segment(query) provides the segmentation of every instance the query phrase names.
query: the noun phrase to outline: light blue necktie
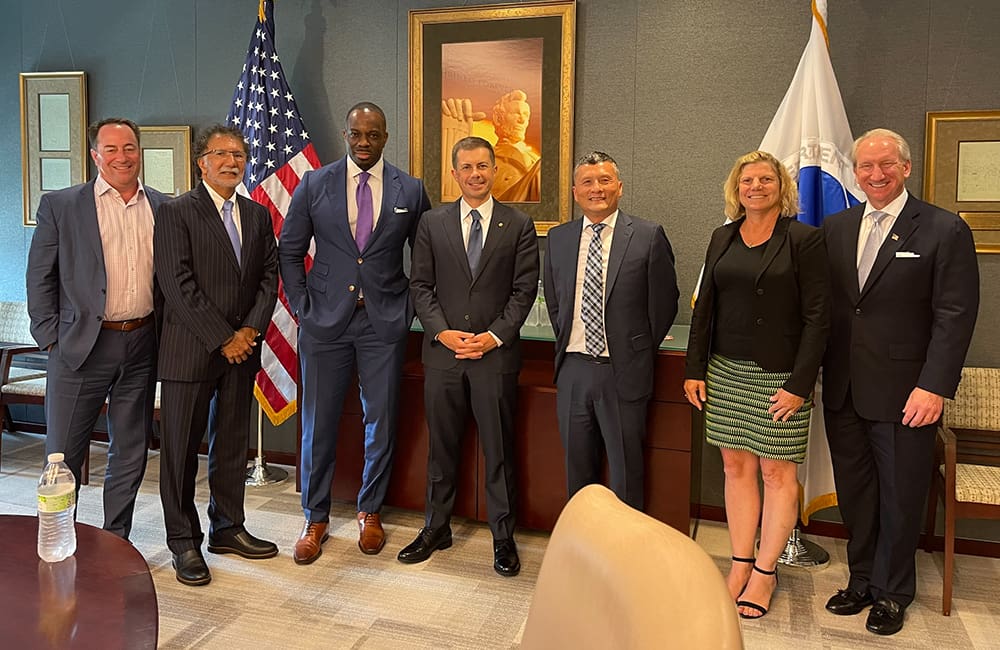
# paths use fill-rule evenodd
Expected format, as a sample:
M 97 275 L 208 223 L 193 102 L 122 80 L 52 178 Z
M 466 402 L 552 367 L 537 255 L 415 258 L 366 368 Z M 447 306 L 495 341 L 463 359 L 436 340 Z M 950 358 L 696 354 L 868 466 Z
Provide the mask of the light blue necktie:
M 602 273 L 602 249 L 601 232 L 607 224 L 600 223 L 589 225 L 593 230 L 593 235 L 588 247 L 581 303 L 581 318 L 585 327 L 585 340 L 587 352 L 595 357 L 599 355 L 606 349 L 603 322 L 603 305 L 604 297 Z
M 859 290 L 863 289 L 874 264 L 876 257 L 884 239 L 884 234 L 881 227 L 881 222 L 888 215 L 882 211 L 876 211 L 870 214 L 873 222 L 872 226 L 862 252 L 861 258 L 858 265 L 858 276 Z
M 223 217 L 223 221 L 236 257 L 238 264 L 241 264 L 241 244 L 240 237 L 235 224 L 233 216 L 233 201 L 227 199 L 223 205 L 222 213 Z
M 481 220 L 481 215 L 476 209 L 472 209 L 469 214 L 472 220 L 467 249 L 467 256 L 471 273 L 474 277 L 480 260 L 483 246 L 483 240 Z

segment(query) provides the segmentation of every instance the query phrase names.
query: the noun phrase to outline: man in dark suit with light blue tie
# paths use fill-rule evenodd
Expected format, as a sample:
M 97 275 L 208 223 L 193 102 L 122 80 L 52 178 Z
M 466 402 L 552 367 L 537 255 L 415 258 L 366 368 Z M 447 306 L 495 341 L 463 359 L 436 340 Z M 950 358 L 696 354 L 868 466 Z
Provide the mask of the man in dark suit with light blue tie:
M 518 375 L 521 365 L 520 331 L 537 295 L 538 253 L 534 222 L 527 214 L 496 201 L 491 194 L 498 166 L 490 143 L 479 137 L 465 137 L 452 147 L 452 174 L 460 187 L 462 198 L 428 212 L 421 221 L 413 251 L 411 289 L 416 310 L 424 329 L 425 407 L 429 431 L 428 480 L 425 526 L 414 541 L 400 552 L 397 559 L 407 564 L 423 561 L 452 543 L 450 520 L 456 496 L 456 479 L 468 413 L 473 414 L 485 460 L 484 471 L 489 522 L 494 542 L 494 570 L 503 577 L 513 577 L 521 570 L 514 536 L 516 499 L 513 449 Z
M 585 217 L 558 226 L 549 231 L 544 276 L 545 297 L 555 335 L 555 380 L 557 387 L 557 418 L 565 450 L 569 497 L 589 483 L 601 482 L 602 448 L 606 451 L 612 491 L 624 502 L 641 510 L 644 504 L 644 461 L 643 454 L 648 402 L 653 389 L 655 355 L 677 313 L 678 292 L 671 246 L 661 226 L 627 214 L 617 208 L 623 189 L 616 162 L 604 152 L 594 152 L 581 158 L 574 170 L 573 194 Z
M 230 553 L 249 559 L 265 559 L 277 555 L 276 544 L 252 536 L 244 527 L 244 501 L 247 452 L 254 379 L 261 362 L 257 339 L 269 324 L 277 296 L 277 255 L 270 215 L 264 206 L 235 193 L 243 179 L 249 147 L 238 129 L 217 124 L 203 131 L 193 145 L 201 182 L 189 192 L 162 205 L 157 212 L 154 240 L 156 274 L 166 300 L 158 370 L 161 381 L 161 429 L 162 437 L 160 487 L 168 543 L 179 582 L 191 586 L 206 585 L 212 578 L 200 549 L 203 536 L 194 497 L 200 445 L 207 427 L 209 431 L 209 552 Z
M 936 430 L 946 398 L 953 399 L 976 323 L 979 296 L 978 264 L 971 229 L 959 216 L 914 198 L 904 188 L 911 169 L 910 147 L 900 135 L 886 129 L 875 129 L 857 138 L 852 151 L 855 176 L 868 201 L 826 219 L 823 224 L 832 282 L 832 313 L 830 334 L 823 364 L 824 414 L 840 510 L 850 535 L 847 552 L 850 575 L 848 585 L 830 598 L 825 607 L 836 615 L 855 615 L 872 605 L 865 627 L 874 634 L 891 635 L 899 631 L 916 590 L 915 555 L 932 471 Z
M 377 555 L 386 542 L 379 515 L 388 486 L 397 427 L 401 375 L 407 336 L 414 315 L 403 265 L 404 245 L 413 243 L 420 217 L 431 206 L 423 184 L 382 159 L 382 152 L 388 137 L 385 115 L 377 105 L 365 101 L 350 108 L 343 133 L 349 156 L 304 175 L 294 194 L 283 225 L 279 246 L 280 270 L 288 302 L 299 323 L 298 347 L 301 373 L 302 462 L 302 505 L 306 521 L 293 553 L 294 562 L 305 565 L 316 560 L 328 535 L 331 491 L 340 418 L 356 362 L 365 422 L 365 464 L 357 502 L 360 551 Z M 303 261 L 315 241 L 313 265 L 307 276 Z
M 62 452 L 80 486 L 81 470 L 95 424 L 107 400 L 110 445 L 103 492 L 105 529 L 127 539 L 131 528 L 136 495 L 144 473 L 153 418 L 156 354 L 156 337 L 154 325 L 153 211 L 168 197 L 138 182 L 141 166 L 138 126 L 124 118 L 107 118 L 89 127 L 90 153 L 100 174 L 93 182 L 43 194 L 37 213 L 37 222 L 28 257 L 27 298 L 32 334 L 41 349 L 48 350 L 46 393 L 46 453 Z

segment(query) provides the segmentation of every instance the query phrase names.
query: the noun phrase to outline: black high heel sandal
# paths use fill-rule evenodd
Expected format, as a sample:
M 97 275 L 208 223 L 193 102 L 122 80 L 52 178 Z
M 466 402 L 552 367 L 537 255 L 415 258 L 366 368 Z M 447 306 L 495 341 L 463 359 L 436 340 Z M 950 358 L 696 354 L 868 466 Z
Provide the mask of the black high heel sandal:
M 741 557 L 735 556 L 731 556 L 731 560 L 734 562 L 750 564 L 755 564 L 755 558 L 751 557 L 749 558 Z M 747 580 L 737 597 L 738 598 L 743 594 L 749 581 L 749 576 Z
M 749 601 L 739 600 L 735 603 L 739 607 L 745 607 L 753 609 L 760 613 L 757 616 L 739 613 L 740 617 L 744 619 L 757 619 L 761 618 L 768 613 L 768 609 L 759 604 Z M 777 567 L 773 570 L 769 571 L 761 569 L 754 563 L 753 570 L 761 574 L 769 576 L 774 576 L 775 580 L 775 590 L 777 589 L 778 581 L 777 574 Z

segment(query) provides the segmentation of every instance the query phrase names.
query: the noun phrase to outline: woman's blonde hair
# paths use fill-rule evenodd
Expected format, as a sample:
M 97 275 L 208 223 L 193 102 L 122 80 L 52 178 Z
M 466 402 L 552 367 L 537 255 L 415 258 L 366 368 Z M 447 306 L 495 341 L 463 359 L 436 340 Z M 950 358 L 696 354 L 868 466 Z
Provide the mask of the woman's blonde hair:
M 737 220 L 745 215 L 745 209 L 739 201 L 739 180 L 743 169 L 746 165 L 761 162 L 769 164 L 778 176 L 780 196 L 780 216 L 790 217 L 799 214 L 798 195 L 797 186 L 782 163 L 771 154 L 763 151 L 757 150 L 743 155 L 736 160 L 724 184 L 725 214 L 730 220 Z

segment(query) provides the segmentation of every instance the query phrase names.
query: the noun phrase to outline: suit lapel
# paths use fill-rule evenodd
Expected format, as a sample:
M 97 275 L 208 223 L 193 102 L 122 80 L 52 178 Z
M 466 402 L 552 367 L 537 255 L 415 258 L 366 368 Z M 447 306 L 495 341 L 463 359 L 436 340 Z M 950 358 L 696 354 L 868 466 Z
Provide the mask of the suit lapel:
M 755 279 L 755 285 L 757 284 L 765 271 L 775 258 L 778 253 L 787 240 L 787 233 L 791 219 L 787 218 L 779 217 L 773 229 L 772 235 L 768 241 L 758 272 Z
M 256 244 L 257 235 L 254 216 L 255 211 L 252 201 L 242 196 L 236 195 L 239 207 L 242 231 L 241 260 L 240 268 L 242 273 L 248 266 L 247 262 L 250 256 L 256 250 L 257 242 Z
M 204 222 L 205 226 L 223 250 L 223 253 L 231 263 L 236 272 L 240 274 L 240 265 L 237 259 L 227 232 L 215 204 L 201 181 L 191 193 L 195 201 L 195 210 L 199 220 Z
M 486 235 L 485 243 L 473 282 L 477 279 L 484 269 L 493 253 L 498 249 L 510 228 L 507 218 L 508 212 L 505 206 L 504 206 L 494 199 L 494 207 L 488 231 Z
M 77 204 L 83 207 L 79 216 L 81 226 L 80 231 L 82 235 L 86 239 L 93 250 L 102 273 L 106 275 L 102 242 L 100 234 L 100 228 L 97 213 L 95 191 L 95 181 L 93 180 L 84 185 L 80 190 L 80 198 Z
M 460 200 L 457 200 L 449 207 L 448 212 L 442 222 L 445 238 L 452 253 L 457 262 L 457 266 L 463 269 L 466 278 L 468 282 L 472 283 L 472 275 L 468 265 L 468 259 L 465 245 L 463 241 L 460 204 Z
M 919 213 L 912 199 L 908 199 L 901 212 L 893 224 L 892 228 L 883 241 L 864 287 L 860 292 L 859 298 L 863 298 L 871 289 L 873 285 L 884 271 L 907 240 L 918 227 L 917 217 Z
M 389 220 L 395 216 L 394 209 L 396 205 L 396 200 L 402 188 L 402 184 L 398 176 L 397 169 L 385 161 L 383 165 L 383 182 L 382 201 L 378 221 L 366 245 L 366 249 L 370 248 L 377 240 L 381 233 L 389 227 Z
M 605 291 L 605 301 L 607 301 L 613 288 L 633 233 L 632 221 L 630 217 L 619 210 L 616 226 L 612 235 Z

